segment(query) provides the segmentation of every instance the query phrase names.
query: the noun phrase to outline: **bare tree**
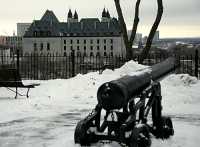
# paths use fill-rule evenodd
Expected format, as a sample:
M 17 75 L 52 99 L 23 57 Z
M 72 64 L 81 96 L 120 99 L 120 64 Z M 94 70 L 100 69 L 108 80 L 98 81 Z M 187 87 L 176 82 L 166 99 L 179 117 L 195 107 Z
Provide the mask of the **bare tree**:
M 127 27 L 123 16 L 122 10 L 120 4 L 120 0 L 114 0 L 115 2 L 116 9 L 118 14 L 120 24 L 123 35 L 124 42 L 126 49 L 126 56 L 128 60 L 134 59 L 133 58 L 133 53 L 132 49 L 133 41 L 134 41 L 137 30 L 137 28 L 139 21 L 139 11 L 140 1 L 142 0 L 137 0 L 135 8 L 135 16 L 133 25 L 130 40 L 128 37 Z
M 150 32 L 148 37 L 147 40 L 145 47 L 143 50 L 139 59 L 139 60 L 140 65 L 148 55 L 149 51 L 150 51 L 153 39 L 157 29 L 160 23 L 162 17 L 163 11 L 163 4 L 162 0 L 157 0 L 158 9 L 157 11 L 157 15 L 153 25 Z
M 136 2 L 135 9 L 135 14 L 134 21 L 133 25 L 130 39 L 128 39 L 128 35 L 127 30 L 126 23 L 125 23 L 122 11 L 120 3 L 120 0 L 114 0 L 115 4 L 119 19 L 120 25 L 123 35 L 124 42 L 126 49 L 126 56 L 128 60 L 134 59 L 133 58 L 133 52 L 132 48 L 133 42 L 135 38 L 139 21 L 139 8 L 141 0 L 137 0 Z M 157 29 L 161 20 L 163 12 L 163 5 L 162 0 L 157 0 L 158 8 L 156 19 L 152 27 L 150 32 L 144 49 L 143 50 L 139 59 L 139 63 L 142 63 L 147 56 L 151 47 L 154 36 Z

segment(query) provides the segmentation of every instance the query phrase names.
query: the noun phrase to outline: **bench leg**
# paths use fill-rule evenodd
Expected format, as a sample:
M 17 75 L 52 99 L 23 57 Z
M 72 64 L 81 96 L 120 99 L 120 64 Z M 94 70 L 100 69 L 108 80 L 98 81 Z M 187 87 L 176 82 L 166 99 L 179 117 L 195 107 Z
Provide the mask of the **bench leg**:
M 29 98 L 29 95 L 28 95 L 30 88 L 28 88 L 27 92 L 26 97 Z

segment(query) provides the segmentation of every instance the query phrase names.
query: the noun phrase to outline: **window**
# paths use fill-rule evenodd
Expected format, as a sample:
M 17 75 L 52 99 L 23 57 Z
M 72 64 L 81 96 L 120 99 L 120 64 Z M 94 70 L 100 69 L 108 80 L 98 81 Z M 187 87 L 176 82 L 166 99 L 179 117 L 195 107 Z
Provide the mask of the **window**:
M 47 50 L 50 50 L 50 43 L 47 43 Z
M 86 46 L 84 46 L 84 50 L 86 50 Z
M 83 56 L 87 56 L 86 52 L 84 52 Z
M 101 49 L 99 48 L 101 47 L 97 46 L 97 50 Z
M 100 40 L 98 38 L 97 40 L 97 44 L 99 44 Z
M 90 46 L 90 49 L 93 50 L 93 46 Z
M 84 40 L 84 44 L 86 44 L 86 40 Z
M 104 46 L 104 50 L 106 50 L 106 46 Z
M 73 40 L 70 40 L 70 43 L 73 44 Z
M 70 46 L 70 49 L 73 50 L 73 46 Z
M 44 36 L 44 32 L 42 31 L 38 32 L 40 33 L 40 36 Z
M 90 43 L 93 44 L 93 40 L 91 38 Z
M 104 45 L 106 43 L 106 39 L 104 39 Z
M 78 45 L 77 48 L 78 51 L 80 49 Z
M 66 46 L 64 46 L 64 50 L 66 51 Z
M 96 56 L 99 57 L 100 57 L 100 52 L 97 52 Z
M 113 50 L 113 47 L 112 44 L 110 49 Z
M 64 52 L 64 56 L 67 56 L 66 52 Z
M 113 44 L 113 39 L 110 39 L 110 43 Z
M 34 43 L 33 47 L 34 45 L 34 51 L 37 51 L 37 43 Z
M 77 53 L 77 57 L 80 57 L 81 56 L 81 52 L 79 50 Z
M 66 44 L 66 40 L 64 40 L 64 44 Z
M 107 54 L 108 53 L 104 52 L 104 56 L 107 56 Z
M 77 44 L 79 44 L 79 40 L 77 40 Z
M 37 34 L 37 31 L 34 31 L 34 35 L 36 38 Z
M 111 57 L 113 57 L 113 52 L 110 53 Z
M 43 43 L 41 43 L 40 45 L 40 49 L 42 52 L 43 48 Z
M 90 55 L 90 57 L 94 56 L 93 52 L 91 52 Z
M 45 32 L 47 33 L 47 36 L 51 36 L 51 32 L 49 31 Z

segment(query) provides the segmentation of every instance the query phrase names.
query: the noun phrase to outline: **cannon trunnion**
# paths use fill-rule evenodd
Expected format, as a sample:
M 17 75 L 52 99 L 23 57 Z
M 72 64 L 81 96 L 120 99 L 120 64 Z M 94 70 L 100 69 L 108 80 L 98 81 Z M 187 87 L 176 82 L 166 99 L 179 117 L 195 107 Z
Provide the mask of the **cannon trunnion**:
M 157 138 L 167 139 L 174 134 L 173 124 L 171 118 L 162 116 L 162 107 L 161 103 L 162 99 L 161 92 L 161 87 L 159 81 L 165 76 L 171 72 L 177 67 L 174 58 L 170 58 L 162 62 L 142 71 L 140 71 L 133 75 L 128 75 L 116 80 L 105 83 L 101 86 L 99 88 L 97 92 L 97 97 L 98 103 L 91 113 L 87 117 L 80 121 L 78 123 L 75 130 L 74 139 L 76 143 L 83 145 L 89 145 L 96 142 L 101 141 L 116 141 L 122 144 L 126 145 L 130 147 L 149 147 L 151 144 L 150 134 L 154 135 Z M 147 123 L 149 118 L 149 113 L 151 110 L 151 124 Z M 102 114 L 104 117 L 102 118 Z

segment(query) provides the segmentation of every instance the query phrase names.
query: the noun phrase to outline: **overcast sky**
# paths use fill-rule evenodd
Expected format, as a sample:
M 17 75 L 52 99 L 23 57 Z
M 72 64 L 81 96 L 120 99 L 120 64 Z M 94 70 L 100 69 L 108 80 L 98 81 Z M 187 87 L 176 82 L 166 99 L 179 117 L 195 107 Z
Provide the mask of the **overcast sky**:
M 0 35 L 12 34 L 16 29 L 16 22 L 31 22 L 35 19 L 40 19 L 46 10 L 46 9 L 53 10 L 56 15 L 60 21 L 66 21 L 68 9 L 70 8 L 74 11 L 76 9 L 79 15 L 79 18 L 92 17 L 96 17 L 100 18 L 102 10 L 105 6 L 110 12 L 112 17 L 117 17 L 115 8 L 114 4 L 114 0 L 1 0 L 0 11 Z M 159 28 L 161 37 L 193 37 L 200 36 L 200 0 L 163 0 L 164 6 L 164 12 L 162 20 Z M 154 20 L 156 15 L 157 5 L 156 0 L 141 0 L 140 15 L 139 31 L 145 35 L 147 35 Z M 135 0 L 121 0 L 121 3 L 126 21 L 128 27 L 131 28 L 133 20 L 134 12 Z

